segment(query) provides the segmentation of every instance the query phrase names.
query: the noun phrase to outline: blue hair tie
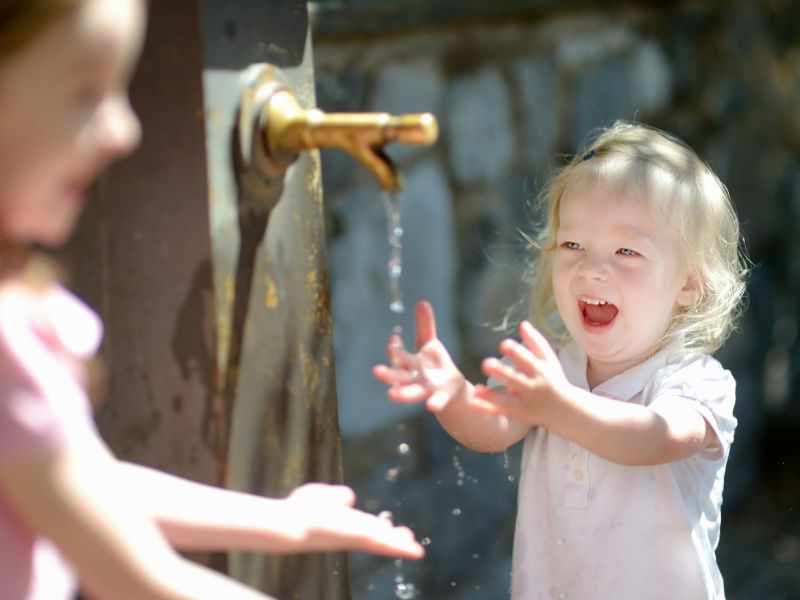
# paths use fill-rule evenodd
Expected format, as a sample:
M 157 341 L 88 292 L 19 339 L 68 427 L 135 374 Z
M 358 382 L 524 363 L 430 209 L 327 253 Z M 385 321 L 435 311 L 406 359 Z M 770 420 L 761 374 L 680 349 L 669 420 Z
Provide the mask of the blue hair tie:
M 583 160 L 586 161 L 594 157 L 596 153 L 596 149 L 593 149 L 583 155 Z

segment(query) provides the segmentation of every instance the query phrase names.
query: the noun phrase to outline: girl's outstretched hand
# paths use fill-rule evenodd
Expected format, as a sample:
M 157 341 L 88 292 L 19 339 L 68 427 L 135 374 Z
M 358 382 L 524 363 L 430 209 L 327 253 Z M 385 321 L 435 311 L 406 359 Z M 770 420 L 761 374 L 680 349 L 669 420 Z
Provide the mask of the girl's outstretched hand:
M 429 302 L 421 301 L 416 306 L 416 352 L 412 353 L 405 350 L 400 336 L 391 336 L 386 349 L 391 365 L 376 365 L 373 369 L 374 376 L 380 381 L 390 386 L 387 395 L 393 401 L 404 403 L 426 402 L 427 408 L 433 412 L 439 412 L 447 406 L 448 402 L 465 388 L 466 382 L 462 373 L 458 370 L 444 346 L 437 337 L 434 312 Z
M 297 488 L 285 498 L 286 518 L 299 521 L 295 529 L 300 537 L 298 549 L 303 552 L 320 552 L 342 550 L 352 550 L 405 558 L 418 559 L 424 557 L 424 549 L 416 540 L 412 531 L 406 527 L 396 526 L 392 523 L 391 515 L 377 516 L 354 508 L 355 494 L 350 487 L 315 483 L 308 483 Z
M 564 374 L 558 358 L 546 339 L 526 320 L 520 325 L 520 332 L 523 344 L 511 339 L 502 340 L 499 347 L 502 354 L 510 360 L 502 361 L 496 358 L 486 358 L 482 364 L 482 369 L 485 374 L 498 380 L 504 385 L 500 388 L 489 388 L 477 385 L 471 406 L 484 413 L 504 416 L 533 425 L 540 424 L 548 408 L 558 401 L 562 394 L 569 385 Z

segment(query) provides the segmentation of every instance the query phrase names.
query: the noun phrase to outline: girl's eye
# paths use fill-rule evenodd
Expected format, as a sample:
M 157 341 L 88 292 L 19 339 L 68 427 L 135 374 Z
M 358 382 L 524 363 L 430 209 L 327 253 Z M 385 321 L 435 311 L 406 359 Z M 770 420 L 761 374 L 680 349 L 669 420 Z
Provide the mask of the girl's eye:
M 581 245 L 579 243 L 568 241 L 561 243 L 562 247 L 572 250 L 579 250 L 581 249 Z
M 640 254 L 636 251 L 628 248 L 620 248 L 618 251 L 619 254 L 626 256 L 637 256 Z

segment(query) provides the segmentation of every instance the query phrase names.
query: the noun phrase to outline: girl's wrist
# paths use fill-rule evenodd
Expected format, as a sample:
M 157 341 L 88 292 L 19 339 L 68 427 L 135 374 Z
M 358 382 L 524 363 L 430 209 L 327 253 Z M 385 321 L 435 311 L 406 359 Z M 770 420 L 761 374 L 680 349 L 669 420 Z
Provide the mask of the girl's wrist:
M 546 428 L 550 428 L 555 424 L 563 421 L 566 416 L 564 413 L 571 400 L 573 387 L 569 382 L 565 381 L 559 384 L 550 386 L 543 400 L 540 405 L 542 408 L 540 414 L 540 419 L 537 419 L 538 424 Z

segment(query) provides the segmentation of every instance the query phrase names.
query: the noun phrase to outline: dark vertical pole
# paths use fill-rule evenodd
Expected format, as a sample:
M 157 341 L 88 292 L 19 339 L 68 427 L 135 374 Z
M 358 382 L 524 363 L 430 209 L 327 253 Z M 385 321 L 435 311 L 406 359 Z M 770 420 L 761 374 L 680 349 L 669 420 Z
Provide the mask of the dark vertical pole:
M 105 327 L 103 354 L 110 375 L 108 396 L 97 416 L 103 436 L 121 457 L 162 468 L 203 482 L 216 483 L 218 470 L 208 430 L 215 387 L 215 329 L 202 84 L 202 51 L 197 0 L 150 3 L 147 36 L 143 54 L 131 87 L 131 101 L 143 125 L 143 143 L 132 156 L 112 167 L 97 185 L 79 231 L 66 253 L 75 289 L 101 312 Z

